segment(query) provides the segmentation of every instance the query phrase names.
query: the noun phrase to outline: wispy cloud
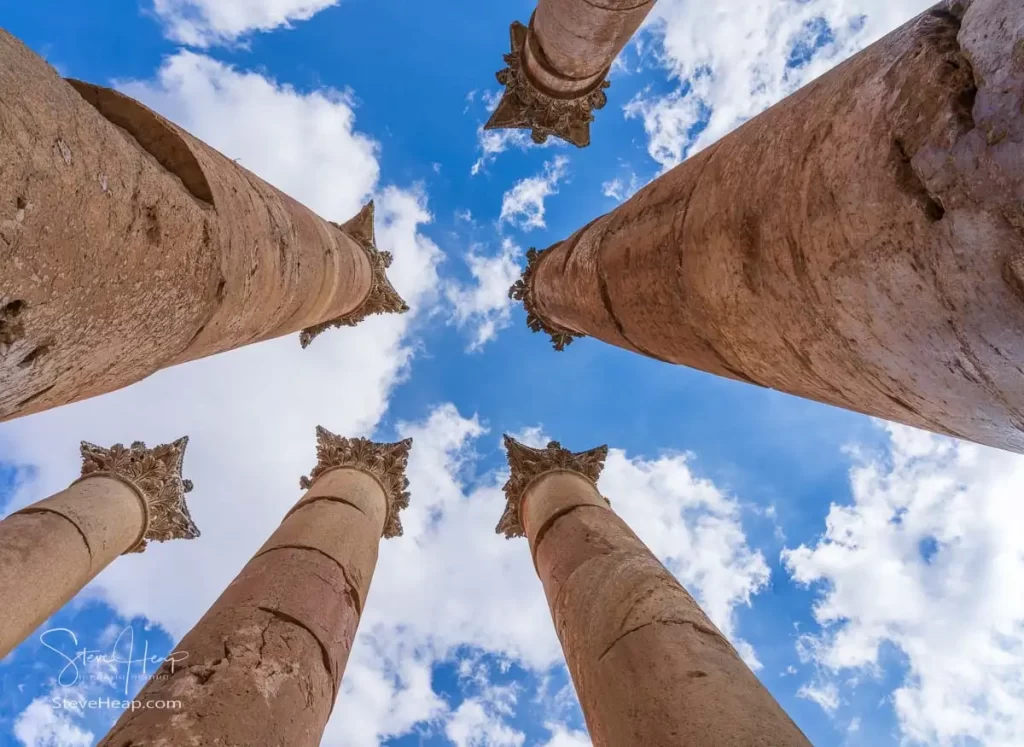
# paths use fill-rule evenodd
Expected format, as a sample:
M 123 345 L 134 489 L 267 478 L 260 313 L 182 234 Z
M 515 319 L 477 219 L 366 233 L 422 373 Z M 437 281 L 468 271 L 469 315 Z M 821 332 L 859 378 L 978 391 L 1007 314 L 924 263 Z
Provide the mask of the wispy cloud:
M 545 163 L 541 174 L 523 179 L 518 182 L 504 194 L 499 223 L 507 223 L 518 227 L 525 231 L 546 227 L 545 220 L 545 201 L 549 196 L 557 194 L 559 183 L 567 176 L 568 158 L 564 156 L 556 156 L 553 160 Z

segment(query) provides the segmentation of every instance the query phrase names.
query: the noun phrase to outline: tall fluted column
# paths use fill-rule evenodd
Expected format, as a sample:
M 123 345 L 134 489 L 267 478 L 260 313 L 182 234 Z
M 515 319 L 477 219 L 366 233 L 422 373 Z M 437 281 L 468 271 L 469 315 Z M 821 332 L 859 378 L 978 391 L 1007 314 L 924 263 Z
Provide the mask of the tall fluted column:
M 595 487 L 607 455 L 607 446 L 575 454 L 552 442 L 545 450 L 527 447 L 505 436 L 511 475 L 504 489 L 508 504 L 497 531 L 509 538 L 527 537 L 594 747 L 705 745 L 720 747 L 808 747 L 809 742 L 686 591 L 610 507 Z
M 543 143 L 552 134 L 581 148 L 590 145 L 590 123 L 594 120 L 593 111 L 606 105 L 607 76 L 612 64 L 654 6 L 655 0 L 540 0 L 528 27 L 516 21 L 511 26 L 511 53 L 505 56 L 507 67 L 497 74 L 499 82 L 506 86 L 506 92 L 484 129 L 518 128 L 531 129 L 534 142 Z
M 142 701 L 181 700 L 182 710 L 137 710 L 125 713 L 100 744 L 115 747 L 126 745 L 280 745 L 290 747 L 317 747 L 336 699 L 376 563 L 380 539 L 402 534 L 399 512 L 409 504 L 405 471 L 412 440 L 391 444 L 341 438 L 319 427 L 316 468 L 300 484 L 308 490 L 281 525 L 176 649 L 188 659 L 161 667 L 137 697 Z
M 559 350 L 578 335 L 588 335 L 634 352 L 876 416 L 1010 450 L 1024 452 L 1024 74 L 1024 4 L 1010 0 L 977 0 L 938 5 L 644 188 L 629 201 L 543 253 L 530 252 L 528 271 L 511 293 L 525 302 L 531 328 L 551 333 Z
M 195 538 L 200 535 L 186 507 L 185 494 L 193 489 L 191 482 L 181 478 L 182 463 L 188 439 L 184 438 L 149 450 L 140 441 L 127 448 L 119 444 L 107 449 L 83 442 L 81 448 L 83 461 L 82 476 L 64 491 L 25 508 L 0 521 L 0 660 L 120 555 L 143 552 L 148 542 Z
M 0 421 L 105 393 L 132 384 L 168 366 L 303 330 L 303 344 L 329 325 L 354 325 L 368 314 L 401 311 L 406 307 L 384 276 L 392 257 L 374 248 L 372 203 L 345 226 L 329 223 L 220 153 L 133 100 L 111 90 L 76 81 L 63 81 L 48 64 L 0 29 L 0 298 Z

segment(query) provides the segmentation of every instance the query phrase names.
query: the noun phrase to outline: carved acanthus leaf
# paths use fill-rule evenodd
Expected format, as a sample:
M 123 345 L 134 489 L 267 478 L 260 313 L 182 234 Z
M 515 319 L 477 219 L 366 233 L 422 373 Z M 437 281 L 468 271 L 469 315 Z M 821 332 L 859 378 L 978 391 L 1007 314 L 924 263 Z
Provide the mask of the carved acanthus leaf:
M 108 449 L 86 442 L 81 442 L 82 477 L 109 476 L 121 479 L 135 486 L 145 498 L 148 508 L 148 525 L 143 540 L 127 553 L 144 552 L 149 541 L 166 541 L 176 539 L 196 539 L 201 533 L 191 518 L 184 496 L 193 489 L 192 481 L 182 479 L 183 459 L 189 438 L 184 437 L 169 444 L 163 444 L 149 450 L 143 442 L 134 442 L 129 449 L 119 443 Z
M 382 536 L 386 538 L 400 537 L 403 533 L 399 512 L 409 506 L 410 495 L 408 491 L 409 482 L 406 476 L 406 470 L 413 439 L 408 439 L 395 443 L 381 443 L 362 438 L 343 438 L 318 425 L 317 430 L 317 464 L 308 477 L 300 478 L 300 486 L 308 491 L 319 476 L 331 470 L 345 467 L 361 470 L 376 478 L 384 488 L 387 510 Z
M 509 297 L 522 302 L 527 313 L 527 324 L 534 333 L 543 332 L 550 335 L 554 349 L 561 352 L 576 339 L 580 339 L 586 336 L 559 326 L 542 318 L 538 310 L 533 293 L 533 287 L 534 277 L 541 260 L 548 250 L 544 252 L 531 248 L 527 253 L 527 266 L 521 278 L 510 288 Z
M 300 341 L 302 348 L 307 348 L 315 338 L 328 329 L 344 327 L 354 327 L 370 315 L 392 313 L 404 313 L 409 311 L 409 307 L 390 283 L 386 275 L 386 270 L 391 266 L 393 259 L 391 253 L 376 249 L 374 227 L 374 203 L 372 199 L 355 217 L 344 224 L 331 223 L 337 228 L 347 234 L 360 245 L 367 255 L 371 266 L 371 289 L 363 303 L 354 311 L 339 318 L 316 325 L 301 332 Z
M 583 452 L 575 453 L 563 448 L 559 442 L 552 440 L 544 450 L 529 447 L 505 434 L 504 438 L 511 475 L 503 489 L 507 500 L 505 511 L 495 531 L 509 539 L 526 536 L 522 518 L 522 504 L 530 485 L 543 474 L 554 471 L 570 471 L 578 473 L 596 485 L 608 454 L 608 446 L 603 446 Z
M 603 108 L 607 102 L 605 91 L 611 84 L 605 79 L 595 88 L 579 98 L 558 98 L 539 90 L 528 78 L 523 67 L 523 54 L 529 32 L 528 28 L 519 22 L 514 22 L 511 27 L 511 53 L 504 56 L 507 67 L 497 73 L 497 81 L 506 87 L 504 96 L 484 129 L 516 128 L 532 130 L 532 141 L 542 145 L 551 134 L 582 148 L 590 145 L 590 124 L 594 119 L 593 111 Z

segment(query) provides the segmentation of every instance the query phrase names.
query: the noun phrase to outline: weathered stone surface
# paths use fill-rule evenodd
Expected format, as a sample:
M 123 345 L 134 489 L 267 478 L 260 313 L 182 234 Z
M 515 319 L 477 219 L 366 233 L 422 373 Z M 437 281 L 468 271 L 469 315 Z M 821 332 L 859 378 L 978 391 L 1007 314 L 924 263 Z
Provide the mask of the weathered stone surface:
M 1024 239 L 1024 76 L 1012 52 L 1024 37 L 1024 5 L 1006 0 L 944 3 L 917 18 L 638 192 L 632 199 L 541 255 L 531 273 L 531 311 L 549 328 L 587 335 L 648 356 L 880 417 L 1014 451 L 1024 451 L 1024 306 L 1016 277 Z
M 189 514 L 184 498 L 192 484 L 182 478 L 181 472 L 187 438 L 148 449 L 140 441 L 127 448 L 119 444 L 109 449 L 82 442 L 82 477 L 64 491 L 29 506 L 0 521 L 0 631 L 0 659 L 10 651 L 120 555 L 144 551 L 148 541 L 198 537 L 199 532 Z
M 380 294 L 383 257 L 227 158 L 135 101 L 109 89 L 60 78 L 52 68 L 7 33 L 0 30 L 0 130 L 0 277 L 0 421 L 119 389 L 165 367 L 341 319 L 355 320 L 360 313 L 393 309 L 374 301 Z
M 624 745 L 725 745 L 731 747 L 805 747 L 810 744 L 690 596 L 622 520 L 612 512 L 594 484 L 592 463 L 582 462 L 584 473 L 574 475 L 564 470 L 548 470 L 537 477 L 537 460 L 530 461 L 522 475 L 510 448 L 511 484 L 526 482 L 522 516 L 536 564 L 594 747 L 617 747 Z
M 608 101 L 604 91 L 609 85 L 606 78 L 612 63 L 653 8 L 655 0 L 608 0 L 604 2 L 585 0 L 540 0 L 528 27 L 516 21 L 511 28 L 511 53 L 505 56 L 507 67 L 497 74 L 498 81 L 507 88 L 485 129 L 516 128 L 531 129 L 534 142 L 543 143 L 552 134 L 580 147 L 590 144 L 590 124 L 594 118 L 593 111 L 603 108 Z
M 310 478 L 302 478 L 307 492 L 275 532 L 176 649 L 189 655 L 184 668 L 165 665 L 137 696 L 144 700 L 182 700 L 180 712 L 145 710 L 125 713 L 100 745 L 116 747 L 127 745 L 268 745 L 276 747 L 315 747 L 320 741 L 338 693 L 376 562 L 379 543 L 389 521 L 397 521 L 398 503 L 407 502 L 405 467 L 410 443 L 382 444 L 359 439 L 343 439 L 321 428 L 318 432 L 318 462 Z

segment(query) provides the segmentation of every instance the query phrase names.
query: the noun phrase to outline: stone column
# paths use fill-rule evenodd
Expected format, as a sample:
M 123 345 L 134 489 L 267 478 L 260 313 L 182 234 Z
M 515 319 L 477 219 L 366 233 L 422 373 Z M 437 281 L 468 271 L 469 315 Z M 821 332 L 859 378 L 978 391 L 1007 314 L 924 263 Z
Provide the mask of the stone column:
M 398 512 L 409 505 L 405 470 L 412 440 L 389 444 L 342 438 L 318 427 L 318 462 L 311 475 L 300 482 L 306 493 L 275 532 L 176 649 L 183 662 L 165 664 L 136 697 L 142 701 L 181 700 L 181 710 L 140 709 L 126 712 L 99 745 L 286 745 L 290 747 L 317 747 L 337 696 L 376 563 L 380 537 L 395 537 L 403 533 Z
M 329 325 L 354 325 L 368 314 L 406 310 L 384 274 L 392 258 L 373 246 L 373 203 L 343 227 L 324 220 L 236 163 L 132 99 L 106 88 L 61 79 L 48 64 L 0 29 L 0 245 L 0 421 L 105 393 L 132 384 L 168 366 L 303 330 L 302 345 Z
M 184 495 L 192 489 L 192 483 L 181 478 L 182 463 L 188 439 L 149 449 L 139 441 L 127 449 L 119 443 L 108 450 L 85 442 L 80 446 L 83 460 L 82 476 L 65 491 L 20 510 L 0 522 L 0 660 L 62 607 L 119 555 L 144 552 L 148 542 L 196 538 L 200 534 L 188 511 Z
M 701 745 L 728 747 L 809 747 L 810 743 L 686 591 L 610 507 L 596 487 L 608 451 L 607 446 L 576 454 L 553 442 L 545 449 L 533 449 L 505 436 L 511 475 L 504 489 L 508 504 L 496 531 L 510 538 L 527 536 L 536 569 L 542 583 L 594 747 Z
M 531 129 L 534 142 L 543 143 L 551 134 L 582 148 L 590 145 L 590 124 L 594 119 L 593 111 L 606 105 L 607 76 L 612 64 L 654 6 L 656 0 L 540 0 L 528 27 L 516 21 L 511 26 L 511 54 L 504 56 L 508 67 L 497 73 L 498 81 L 506 87 L 505 94 L 484 129 L 516 128 Z
M 1014 451 L 1024 451 L 1024 120 L 1024 4 L 1007 0 L 978 0 L 938 5 L 644 188 L 627 202 L 543 253 L 530 252 L 528 270 L 511 295 L 524 301 L 532 330 L 550 332 L 559 350 L 579 335 L 589 335 L 633 352 L 880 417 Z

